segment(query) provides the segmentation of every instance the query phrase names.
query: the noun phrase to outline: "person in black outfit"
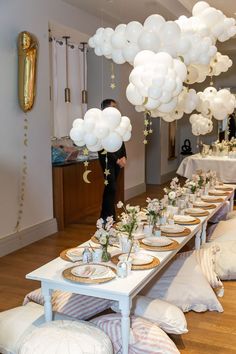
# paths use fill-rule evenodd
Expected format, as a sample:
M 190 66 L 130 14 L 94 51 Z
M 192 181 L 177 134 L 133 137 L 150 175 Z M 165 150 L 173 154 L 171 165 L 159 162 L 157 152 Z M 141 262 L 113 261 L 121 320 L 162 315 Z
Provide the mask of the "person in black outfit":
M 107 177 L 108 183 L 104 188 L 101 213 L 100 216 L 104 221 L 109 216 L 113 216 L 114 220 L 116 219 L 115 204 L 115 200 L 117 183 L 117 179 L 121 168 L 125 167 L 127 155 L 124 143 L 123 141 L 121 148 L 117 151 L 113 153 L 108 152 L 107 154 L 102 154 L 103 150 L 98 152 L 100 164 L 104 173 L 106 168 L 108 169 L 110 173 Z M 102 110 L 108 107 L 113 107 L 117 108 L 117 104 L 115 100 L 111 99 L 105 99 L 101 104 L 101 108 Z M 106 167 L 106 155 L 108 160 Z
M 236 120 L 235 115 L 234 113 L 230 115 L 229 118 L 228 128 L 229 134 L 229 139 L 230 141 L 232 137 L 236 137 Z

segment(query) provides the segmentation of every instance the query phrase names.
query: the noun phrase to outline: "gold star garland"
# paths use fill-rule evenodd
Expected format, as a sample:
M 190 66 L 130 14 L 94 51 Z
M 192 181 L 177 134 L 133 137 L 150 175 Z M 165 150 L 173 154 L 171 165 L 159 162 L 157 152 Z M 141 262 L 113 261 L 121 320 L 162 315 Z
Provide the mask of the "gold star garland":
M 110 170 L 108 168 L 108 160 L 107 151 L 105 150 L 104 149 L 103 154 L 105 154 L 105 169 L 104 174 L 105 176 L 104 181 L 104 185 L 107 186 L 109 184 L 108 179 L 108 175 L 110 175 Z
M 19 232 L 23 216 L 24 205 L 25 197 L 25 190 L 27 175 L 28 165 L 27 161 L 28 151 L 28 130 L 29 126 L 28 117 L 26 113 L 25 112 L 24 125 L 24 134 L 23 143 L 24 147 L 22 159 L 21 171 L 19 187 L 19 196 L 17 216 L 16 224 L 14 230 L 17 232 Z
M 86 171 L 87 171 L 89 164 L 88 158 L 89 152 L 89 150 L 85 147 L 83 150 L 83 154 L 86 158 L 86 159 L 83 164 L 84 164 L 85 170 Z
M 147 139 L 149 134 L 153 133 L 151 117 L 151 115 L 149 111 L 145 111 L 144 116 L 144 128 L 143 133 L 144 137 L 143 144 L 147 145 L 146 144 L 148 143 L 148 139 Z
M 111 64 L 111 75 L 110 77 L 111 79 L 110 87 L 113 91 L 116 87 L 115 78 L 114 66 L 114 64 L 112 61 Z

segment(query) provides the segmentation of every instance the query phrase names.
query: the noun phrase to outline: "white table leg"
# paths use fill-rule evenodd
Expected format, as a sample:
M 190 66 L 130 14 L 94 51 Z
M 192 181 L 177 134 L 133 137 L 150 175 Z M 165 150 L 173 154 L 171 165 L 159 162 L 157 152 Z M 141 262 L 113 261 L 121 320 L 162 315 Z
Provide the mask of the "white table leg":
M 42 293 L 44 297 L 44 307 L 45 321 L 47 322 L 52 321 L 52 309 L 51 296 L 52 290 L 50 289 L 42 283 Z
M 207 221 L 205 221 L 204 223 L 203 221 L 202 227 L 201 240 L 201 244 L 207 243 L 206 242 L 206 233 Z
M 195 238 L 195 248 L 196 250 L 200 249 L 201 241 L 201 237 L 202 231 L 201 229 L 196 233 Z
M 129 349 L 129 345 L 130 327 L 130 314 L 131 302 L 130 298 L 126 297 L 128 298 L 123 298 L 123 299 L 119 301 L 119 307 L 121 311 L 122 317 L 121 322 L 122 342 L 122 354 L 128 354 Z
M 232 194 L 229 201 L 230 203 L 229 207 L 229 211 L 232 211 L 234 206 L 234 193 L 232 193 Z

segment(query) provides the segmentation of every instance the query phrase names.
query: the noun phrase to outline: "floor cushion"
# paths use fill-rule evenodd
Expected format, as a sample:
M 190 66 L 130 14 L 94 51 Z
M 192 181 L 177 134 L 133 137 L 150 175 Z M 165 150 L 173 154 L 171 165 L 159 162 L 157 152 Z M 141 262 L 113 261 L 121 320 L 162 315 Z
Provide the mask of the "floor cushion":
M 0 313 L 0 353 L 5 354 L 13 354 L 18 353 L 19 343 L 20 339 L 26 334 L 30 332 L 34 329 L 41 325 L 45 322 L 44 315 L 44 307 L 33 302 L 29 302 L 26 306 L 22 306 L 11 309 Z M 66 319 L 70 319 L 70 317 L 54 313 L 54 319 L 57 320 Z
M 94 325 L 90 323 L 82 321 L 74 321 L 63 320 L 59 321 L 54 321 L 44 324 L 38 328 L 35 329 L 23 338 L 21 342 L 18 354 L 113 354 L 113 350 L 111 341 L 105 333 Z
M 201 312 L 209 310 L 222 312 L 223 308 L 218 300 L 207 279 L 202 272 L 200 265 L 198 264 L 196 256 L 192 253 L 187 252 L 178 254 L 170 264 L 160 272 L 157 278 L 155 278 L 143 289 L 142 294 L 151 298 L 158 298 L 174 304 L 180 308 L 185 312 L 192 310 L 197 312 Z
M 236 210 L 235 210 L 228 212 L 227 217 L 226 215 L 226 220 L 228 220 L 236 218 Z
M 64 314 L 82 320 L 86 320 L 94 316 L 111 307 L 112 301 L 110 300 L 89 296 L 77 294 L 57 290 L 52 292 L 52 301 L 53 311 Z M 42 294 L 41 289 L 39 288 L 27 294 L 24 300 L 23 304 L 27 304 L 29 301 L 33 301 L 41 305 L 44 305 L 44 298 Z
M 188 332 L 186 319 L 181 309 L 174 305 L 162 300 L 158 299 L 151 299 L 145 296 L 136 295 L 132 302 L 132 306 L 131 313 L 136 316 L 142 317 L 151 321 L 158 325 L 162 329 L 167 333 L 174 334 L 182 334 Z M 116 312 L 120 312 L 117 301 L 113 303 L 112 310 Z
M 140 317 L 132 316 L 131 317 L 130 343 L 129 346 L 129 354 L 174 354 L 179 353 L 178 349 L 173 342 L 162 329 L 152 322 Z M 121 314 L 110 314 L 95 318 L 90 321 L 96 325 L 104 331 L 110 338 L 113 344 L 114 354 L 122 354 L 121 318 Z
M 209 222 L 213 223 L 217 223 L 221 221 L 222 220 L 226 220 L 228 212 L 229 212 L 230 205 L 229 201 L 225 201 L 220 208 L 209 220 Z
M 224 221 L 220 221 L 213 232 L 211 236 L 210 241 L 213 241 L 219 237 L 223 235 L 227 234 L 228 240 L 231 239 L 236 239 L 236 231 L 235 233 L 236 227 L 236 218 L 234 219 L 232 219 Z

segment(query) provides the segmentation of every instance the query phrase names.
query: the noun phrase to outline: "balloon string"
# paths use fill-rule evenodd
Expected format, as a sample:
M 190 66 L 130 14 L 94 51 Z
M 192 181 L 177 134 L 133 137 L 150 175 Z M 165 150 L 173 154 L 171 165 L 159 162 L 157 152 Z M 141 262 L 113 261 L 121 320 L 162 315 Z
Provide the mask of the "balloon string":
M 23 144 L 24 148 L 23 153 L 21 165 L 21 170 L 19 187 L 20 189 L 18 193 L 18 207 L 16 224 L 14 228 L 14 232 L 19 232 L 23 216 L 25 197 L 25 191 L 27 175 L 28 167 L 27 159 L 28 155 L 28 133 L 29 127 L 28 116 L 26 112 L 24 115 L 24 133 Z

